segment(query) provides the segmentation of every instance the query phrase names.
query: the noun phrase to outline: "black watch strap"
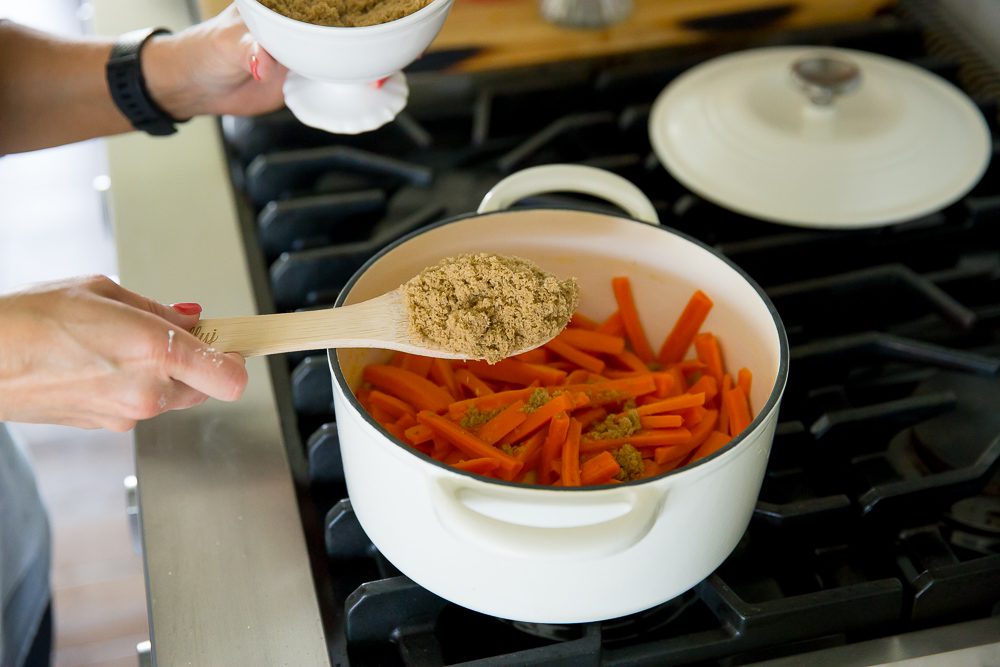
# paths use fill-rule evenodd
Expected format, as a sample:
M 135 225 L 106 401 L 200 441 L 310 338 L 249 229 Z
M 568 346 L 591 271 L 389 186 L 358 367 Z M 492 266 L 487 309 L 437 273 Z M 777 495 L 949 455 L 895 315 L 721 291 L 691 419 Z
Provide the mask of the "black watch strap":
M 146 28 L 122 34 L 114 43 L 106 67 L 106 74 L 111 96 L 117 106 L 135 128 L 156 136 L 170 135 L 176 132 L 175 124 L 179 122 L 159 107 L 149 94 L 141 68 L 141 51 L 146 42 L 152 37 L 159 34 L 170 34 L 169 30 L 162 28 Z

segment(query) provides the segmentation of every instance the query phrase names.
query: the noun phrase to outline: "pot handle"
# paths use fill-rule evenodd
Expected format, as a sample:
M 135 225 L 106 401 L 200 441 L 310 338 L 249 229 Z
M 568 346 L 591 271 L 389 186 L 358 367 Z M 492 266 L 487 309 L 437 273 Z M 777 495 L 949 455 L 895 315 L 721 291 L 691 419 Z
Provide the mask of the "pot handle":
M 532 195 L 550 192 L 575 192 L 602 198 L 620 207 L 635 219 L 652 224 L 659 224 L 659 217 L 653 205 L 643 192 L 628 180 L 608 171 L 589 166 L 565 164 L 554 164 L 532 167 L 516 172 L 499 181 L 485 196 L 478 209 L 478 214 L 507 209 L 519 200 Z
M 472 541 L 487 550 L 518 558 L 547 559 L 559 558 L 590 559 L 610 556 L 625 551 L 639 542 L 649 531 L 660 513 L 666 495 L 663 489 L 651 484 L 608 491 L 580 492 L 556 492 L 527 488 L 482 489 L 480 484 L 473 485 L 463 478 L 449 476 L 437 476 L 430 482 L 433 507 L 441 525 L 459 541 Z

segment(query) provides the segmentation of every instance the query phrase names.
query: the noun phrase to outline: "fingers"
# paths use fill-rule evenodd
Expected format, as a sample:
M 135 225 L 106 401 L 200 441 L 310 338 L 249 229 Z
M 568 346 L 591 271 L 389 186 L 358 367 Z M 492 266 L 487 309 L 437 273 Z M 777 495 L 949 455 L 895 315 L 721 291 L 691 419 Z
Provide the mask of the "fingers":
M 166 356 L 166 371 L 169 376 L 199 392 L 223 401 L 233 401 L 238 399 L 245 389 L 248 378 L 243 358 L 237 354 L 227 354 L 206 346 L 193 336 L 184 332 L 175 334 L 171 353 Z
M 245 67 L 256 82 L 272 82 L 283 77 L 288 70 L 275 60 L 259 43 L 255 41 L 250 33 L 246 33 L 241 40 L 241 45 L 245 52 Z
M 202 310 L 200 304 L 188 302 L 179 303 L 168 306 L 127 289 L 105 277 L 101 276 L 91 279 L 94 291 L 104 296 L 116 300 L 143 311 L 149 312 L 187 331 L 196 325 Z

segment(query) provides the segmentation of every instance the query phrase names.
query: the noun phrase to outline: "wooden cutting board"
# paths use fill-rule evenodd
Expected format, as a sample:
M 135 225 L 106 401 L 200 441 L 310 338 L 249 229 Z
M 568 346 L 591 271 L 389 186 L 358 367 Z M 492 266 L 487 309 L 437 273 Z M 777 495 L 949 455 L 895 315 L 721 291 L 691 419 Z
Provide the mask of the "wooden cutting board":
M 556 26 L 541 18 L 537 0 L 455 0 L 446 23 L 429 50 L 440 56 L 435 60 L 450 71 L 474 71 L 524 66 L 570 59 L 610 55 L 632 51 L 695 43 L 725 33 L 752 31 L 773 31 L 861 20 L 872 17 L 877 11 L 893 4 L 890 0 L 801 0 L 797 1 L 765 0 L 634 0 L 634 9 L 628 21 L 603 29 L 575 29 Z M 230 4 L 225 0 L 197 0 L 203 17 L 214 15 Z

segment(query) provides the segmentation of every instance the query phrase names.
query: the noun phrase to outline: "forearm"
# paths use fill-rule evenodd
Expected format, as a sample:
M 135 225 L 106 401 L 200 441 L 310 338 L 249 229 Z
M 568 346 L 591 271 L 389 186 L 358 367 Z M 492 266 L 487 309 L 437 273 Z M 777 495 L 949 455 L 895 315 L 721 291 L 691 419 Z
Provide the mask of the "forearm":
M 105 77 L 105 64 L 111 49 L 111 39 L 73 39 L 56 37 L 3 20 L 0 24 L 0 154 L 24 151 L 128 131 L 132 127 L 112 101 Z

